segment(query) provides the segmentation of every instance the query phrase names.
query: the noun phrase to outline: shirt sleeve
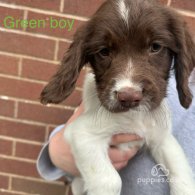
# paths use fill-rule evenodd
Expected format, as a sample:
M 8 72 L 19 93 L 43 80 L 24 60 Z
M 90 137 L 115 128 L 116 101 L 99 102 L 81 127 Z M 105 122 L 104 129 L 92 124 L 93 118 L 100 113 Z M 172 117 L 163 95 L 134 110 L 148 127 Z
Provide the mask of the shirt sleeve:
M 195 135 L 194 131 L 195 127 L 195 99 L 194 97 L 193 100 L 189 108 L 188 109 L 184 109 L 180 104 L 179 98 L 178 97 L 178 93 L 176 87 L 176 82 L 174 77 L 173 74 L 169 81 L 168 96 L 168 101 L 172 116 L 172 126 L 173 134 L 179 143 L 182 147 L 187 158 L 192 168 L 195 178 L 195 154 L 194 150 L 195 146 Z M 195 98 L 195 71 L 195 70 L 194 70 L 189 80 L 189 85 L 191 92 Z
M 56 180 L 62 177 L 67 177 L 65 178 L 69 181 L 72 181 L 73 177 L 71 175 L 56 167 L 55 166 L 52 162 L 50 158 L 48 148 L 50 139 L 59 131 L 65 126 L 63 125 L 61 125 L 54 129 L 54 130 L 51 134 L 48 142 L 44 145 L 39 154 L 36 165 L 37 167 L 38 172 L 42 178 L 46 179 L 44 180 L 52 181 Z

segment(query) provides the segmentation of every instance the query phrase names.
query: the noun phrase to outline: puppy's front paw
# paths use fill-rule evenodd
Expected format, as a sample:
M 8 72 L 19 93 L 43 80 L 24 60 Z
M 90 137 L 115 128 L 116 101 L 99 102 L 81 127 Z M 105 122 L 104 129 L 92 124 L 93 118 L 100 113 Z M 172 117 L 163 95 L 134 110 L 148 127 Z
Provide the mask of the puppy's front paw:
M 88 192 L 87 195 L 120 195 L 120 191 L 117 192 L 113 191 L 97 190 L 96 190 L 92 192 Z
M 85 194 L 84 189 L 84 183 L 83 179 L 79 177 L 75 177 L 72 182 L 71 184 L 72 192 L 73 195 L 84 195 Z
M 87 195 L 120 195 L 122 183 L 121 178 L 117 175 L 116 175 L 113 177 L 108 178 L 108 177 L 103 179 L 103 178 L 98 181 L 97 180 L 96 186 L 94 182 L 93 187 L 92 186 L 88 186 L 88 188 L 86 185 L 87 193 L 88 191 Z

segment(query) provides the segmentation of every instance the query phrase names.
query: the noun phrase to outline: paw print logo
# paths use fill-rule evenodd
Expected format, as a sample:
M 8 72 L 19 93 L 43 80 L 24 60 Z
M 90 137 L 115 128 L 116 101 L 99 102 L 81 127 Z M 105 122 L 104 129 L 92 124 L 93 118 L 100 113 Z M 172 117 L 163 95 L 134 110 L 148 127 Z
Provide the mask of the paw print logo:
M 169 174 L 169 170 L 165 167 L 166 166 L 162 164 L 158 164 L 154 166 L 151 171 L 151 175 L 154 176 L 162 177 L 170 175 Z

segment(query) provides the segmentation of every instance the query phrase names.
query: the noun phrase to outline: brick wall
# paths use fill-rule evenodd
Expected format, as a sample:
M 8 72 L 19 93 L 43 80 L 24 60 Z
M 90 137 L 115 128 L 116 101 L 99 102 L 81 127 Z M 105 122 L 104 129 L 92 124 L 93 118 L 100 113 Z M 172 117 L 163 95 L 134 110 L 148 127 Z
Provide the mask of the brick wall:
M 8 194 L 23 195 L 37 194 L 44 195 L 61 195 L 66 194 L 66 189 L 61 181 L 55 182 L 45 182 L 39 177 L 35 167 L 36 158 L 41 147 L 54 127 L 67 121 L 80 101 L 83 73 L 82 72 L 76 89 L 70 97 L 60 105 L 52 105 L 48 107 L 42 106 L 39 102 L 38 98 L 41 90 L 51 76 L 56 70 L 64 52 L 71 42 L 72 36 L 76 29 L 87 20 L 87 19 L 104 0 L 41 0 L 0 0 L 0 195 L 10 195 Z M 55 29 L 50 29 L 47 25 L 45 29 L 37 28 L 28 28 L 8 29 L 3 26 L 3 19 L 7 16 L 12 16 L 19 19 L 46 19 L 52 16 L 54 19 L 75 19 L 72 31 Z M 193 34 L 195 35 L 195 0 L 160 0 L 164 3 L 177 9 L 183 16 L 187 22 Z

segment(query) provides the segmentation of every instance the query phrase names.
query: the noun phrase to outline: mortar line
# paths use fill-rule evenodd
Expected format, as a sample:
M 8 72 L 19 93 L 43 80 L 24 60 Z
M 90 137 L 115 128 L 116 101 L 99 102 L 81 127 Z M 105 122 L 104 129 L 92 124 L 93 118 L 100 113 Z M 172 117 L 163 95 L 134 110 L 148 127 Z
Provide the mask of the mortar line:
M 17 118 L 18 116 L 18 101 L 15 101 L 14 104 L 14 118 Z
M 18 76 L 20 77 L 22 73 L 22 68 L 23 58 L 20 57 L 18 64 Z
M 46 123 L 34 121 L 32 121 L 24 119 L 15 119 L 11 117 L 8 117 L 0 116 L 0 120 L 4 120 L 12 122 L 18 122 L 29 125 L 44 126 L 45 127 L 49 124 Z M 51 124 L 49 125 L 53 125 L 57 126 L 59 124 Z
M 184 9 L 176 9 L 177 12 L 184 16 L 195 17 L 195 12 L 183 10 Z
M 73 40 L 58 37 L 54 37 L 42 34 L 36 33 L 37 34 L 30 32 L 24 31 L 12 29 L 8 29 L 6 28 L 0 27 L 0 31 L 5 32 L 13 33 L 21 35 L 31 36 L 31 37 L 44 39 L 56 41 L 55 40 L 65 41 L 63 42 L 71 43 L 72 41 Z
M 13 9 L 26 10 L 38 13 L 44 14 L 57 16 L 59 17 L 63 17 L 69 19 L 75 19 L 81 21 L 88 21 L 89 19 L 90 18 L 74 15 L 70 14 L 66 14 L 53 11 L 47 10 L 48 11 L 36 8 L 33 8 L 25 6 L 19 5 L 10 4 L 2 3 L 1 1 L 0 6 L 9 8 Z
M 23 54 L 19 54 L 11 53 L 3 51 L 0 51 L 0 55 L 3 55 L 12 57 L 21 58 L 19 57 L 32 60 L 36 60 L 42 62 L 50 63 L 54 64 L 58 64 L 61 62 L 59 61 L 48 60 L 46 59 L 30 56 L 24 55 Z
M 43 142 L 34 141 L 22 139 L 10 137 L 8 136 L 0 135 L 0 139 L 6 140 L 9 141 L 13 141 L 22 143 L 27 144 L 41 146 L 43 145 Z M 13 149 L 12 152 L 13 154 Z
M 49 126 L 46 127 L 45 136 L 45 142 L 48 140 L 49 136 Z
M 168 6 L 172 5 L 171 4 L 171 0 L 168 0 L 167 5 Z
M 36 160 L 35 160 L 24 158 L 13 156 L 9 156 L 0 154 L 0 158 L 5 159 L 11 160 L 15 160 L 23 162 L 32 163 L 36 163 Z
M 13 140 L 12 151 L 12 156 L 15 156 L 16 154 L 16 140 Z
M 30 177 L 26 176 L 23 176 L 9 173 L 5 173 L 1 172 L 0 175 L 9 177 L 9 176 L 14 178 L 18 178 L 28 180 L 35 181 L 41 183 L 47 183 L 49 182 L 44 180 L 43 179 Z M 51 181 L 49 183 L 54 184 L 61 185 L 65 185 L 60 181 Z
M 23 19 L 26 20 L 28 19 L 28 10 L 24 10 L 24 14 Z M 23 31 L 26 31 L 26 27 L 25 28 L 24 26 Z
M 59 45 L 59 40 L 56 40 L 55 46 L 54 57 L 54 61 L 57 61 L 58 57 Z
M 15 97 L 3 96 L 0 95 L 0 99 L 4 100 L 8 100 L 17 101 L 20 103 L 27 103 L 41 106 L 43 105 L 38 101 L 29 100 Z M 75 107 L 68 106 L 64 105 L 48 104 L 49 105 L 44 105 L 48 107 L 55 108 L 64 109 L 74 111 L 75 109 Z M 51 123 L 50 125 L 52 125 Z
M 28 193 L 23 192 L 19 191 L 16 191 L 12 190 L 12 191 L 5 189 L 0 189 L 0 192 L 6 192 L 10 194 L 17 195 L 28 195 L 30 194 Z M 41 195 L 39 194 L 32 194 L 32 192 L 30 195 Z
M 39 84 L 46 85 L 47 81 L 43 81 L 32 79 L 27 78 L 23 77 L 16 76 L 12 75 L 8 75 L 2 74 L 0 72 L 0 77 L 5 78 L 13 79 L 21 81 L 26 81 L 27 82 Z
M 60 5 L 60 12 L 63 12 L 64 6 L 64 0 L 61 0 Z
M 8 184 L 8 190 L 11 191 L 12 189 L 12 177 L 9 177 Z

